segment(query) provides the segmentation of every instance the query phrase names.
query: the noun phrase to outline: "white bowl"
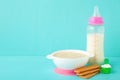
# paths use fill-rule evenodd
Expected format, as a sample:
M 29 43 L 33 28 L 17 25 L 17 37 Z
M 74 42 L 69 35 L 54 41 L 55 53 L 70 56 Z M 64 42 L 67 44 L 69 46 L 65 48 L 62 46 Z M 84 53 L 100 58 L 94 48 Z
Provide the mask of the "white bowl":
M 61 51 L 57 51 L 49 55 L 47 55 L 48 60 L 49 59 L 52 59 L 54 63 L 56 66 L 56 67 L 67 70 L 72 70 L 86 65 L 90 57 L 93 57 L 94 55 L 89 53 L 85 51 L 79 50 L 59 50 Z M 66 53 L 70 52 L 74 53 L 78 53 L 86 55 L 86 56 L 78 58 L 63 58 L 52 56 L 55 54 L 60 53 L 61 52 L 65 52 L 63 53 L 68 52 Z

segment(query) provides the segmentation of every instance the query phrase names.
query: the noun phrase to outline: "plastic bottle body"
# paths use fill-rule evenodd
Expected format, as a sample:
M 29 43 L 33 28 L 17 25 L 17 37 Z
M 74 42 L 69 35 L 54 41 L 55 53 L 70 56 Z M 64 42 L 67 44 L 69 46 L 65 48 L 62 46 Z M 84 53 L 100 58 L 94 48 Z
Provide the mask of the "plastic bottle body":
M 100 25 L 101 26 L 97 25 L 99 26 L 95 26 L 89 25 L 87 28 L 87 51 L 92 54 L 94 54 L 94 56 L 95 57 L 91 58 L 90 57 L 89 64 L 102 64 L 104 61 L 104 27 Z

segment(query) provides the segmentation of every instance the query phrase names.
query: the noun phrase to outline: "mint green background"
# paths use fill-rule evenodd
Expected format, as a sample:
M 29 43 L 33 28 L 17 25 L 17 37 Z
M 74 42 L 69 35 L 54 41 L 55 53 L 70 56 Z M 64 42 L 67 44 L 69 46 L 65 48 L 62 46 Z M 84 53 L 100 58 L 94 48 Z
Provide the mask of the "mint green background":
M 56 50 L 65 49 L 81 49 L 85 50 L 86 44 L 86 28 L 88 24 L 88 18 L 92 15 L 93 11 L 93 7 L 97 4 L 100 8 L 101 15 L 103 16 L 105 24 L 105 30 L 106 28 L 105 35 L 105 56 L 120 56 L 120 40 L 119 36 L 120 32 L 120 0 L 0 0 L 0 55 L 3 56 L 32 56 L 45 55 L 50 53 Z

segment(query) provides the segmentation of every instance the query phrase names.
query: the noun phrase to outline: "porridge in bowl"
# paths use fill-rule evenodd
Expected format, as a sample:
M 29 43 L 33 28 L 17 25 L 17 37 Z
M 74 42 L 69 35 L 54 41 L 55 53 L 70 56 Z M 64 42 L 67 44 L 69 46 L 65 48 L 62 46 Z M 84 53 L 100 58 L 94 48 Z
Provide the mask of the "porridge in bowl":
M 81 53 L 69 52 L 60 52 L 56 53 L 53 55 L 54 57 L 63 58 L 76 58 L 85 57 L 86 55 Z

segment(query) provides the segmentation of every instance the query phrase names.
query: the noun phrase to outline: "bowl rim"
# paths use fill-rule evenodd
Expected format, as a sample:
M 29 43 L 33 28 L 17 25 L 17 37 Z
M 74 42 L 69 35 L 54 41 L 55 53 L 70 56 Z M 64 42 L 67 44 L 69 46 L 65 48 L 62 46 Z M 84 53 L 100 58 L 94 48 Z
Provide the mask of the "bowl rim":
M 60 50 L 56 51 L 46 57 L 50 59 L 54 59 L 67 60 L 72 60 L 81 59 L 82 58 L 89 57 L 89 58 L 94 56 L 94 55 L 89 53 L 89 52 L 82 50 L 78 50 L 76 49 L 77 50 L 73 49 L 68 50 L 70 49 L 66 49 L 64 50 Z M 81 53 L 85 55 L 86 55 L 86 56 L 78 58 L 63 58 L 52 56 L 57 53 L 59 52 L 72 52 Z

